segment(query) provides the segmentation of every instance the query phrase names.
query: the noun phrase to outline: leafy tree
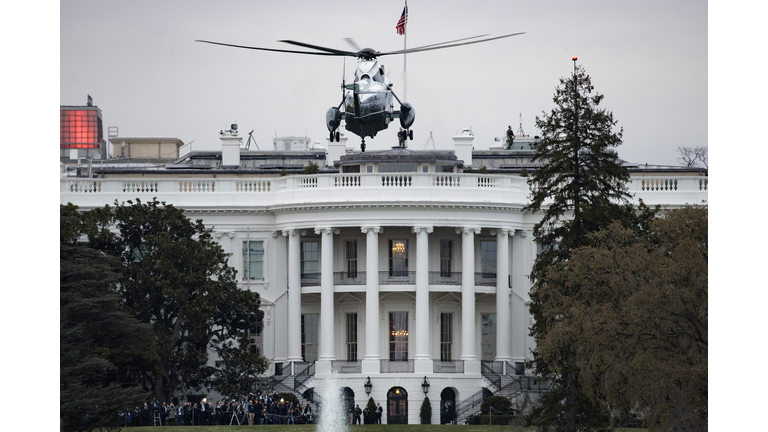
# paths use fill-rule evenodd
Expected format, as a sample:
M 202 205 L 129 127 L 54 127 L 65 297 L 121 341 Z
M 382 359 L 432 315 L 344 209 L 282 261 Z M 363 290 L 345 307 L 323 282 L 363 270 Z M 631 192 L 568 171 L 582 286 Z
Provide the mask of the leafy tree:
M 567 307 L 569 298 L 575 294 L 570 285 L 549 280 L 547 275 L 550 265 L 567 262 L 572 251 L 586 244 L 589 234 L 609 225 L 615 219 L 623 219 L 629 224 L 638 220 L 628 200 L 629 195 L 624 184 L 630 177 L 614 149 L 622 143 L 622 128 L 615 132 L 616 123 L 612 113 L 600 107 L 603 96 L 594 92 L 591 80 L 582 67 L 578 67 L 570 78 L 561 78 L 553 99 L 556 106 L 551 112 L 536 118 L 536 125 L 541 133 L 541 139 L 534 144 L 535 153 L 533 161 L 542 163 L 528 181 L 533 190 L 530 204 L 523 209 L 531 212 L 544 211 L 541 220 L 534 227 L 534 240 L 545 249 L 538 255 L 530 276 L 533 282 L 530 309 L 535 321 L 530 333 L 539 343 L 553 328 L 562 324 L 546 314 L 548 310 Z M 573 341 L 564 341 L 557 350 L 545 351 L 537 349 L 535 365 L 537 372 L 553 379 L 554 389 L 542 397 L 529 418 L 530 422 L 545 430 L 552 429 L 570 431 L 589 429 L 603 426 L 607 420 L 607 414 L 600 405 L 582 395 L 579 376 L 577 351 Z
M 124 305 L 137 319 L 151 326 L 151 333 L 156 345 L 157 359 L 153 367 L 143 370 L 143 379 L 151 384 L 153 394 L 160 402 L 169 400 L 173 392 L 184 389 L 199 389 L 210 384 L 227 391 L 233 386 L 229 379 L 237 380 L 245 373 L 262 373 L 265 362 L 254 362 L 250 367 L 246 364 L 252 356 L 238 355 L 237 350 L 248 351 L 246 342 L 249 330 L 260 330 L 263 314 L 259 309 L 259 294 L 240 289 L 236 281 L 236 271 L 227 265 L 228 256 L 212 238 L 211 231 L 199 220 L 192 222 L 181 209 L 154 200 L 144 204 L 138 201 L 90 211 L 85 217 L 89 241 L 95 247 L 119 259 L 121 270 L 118 292 Z M 208 351 L 216 352 L 222 360 L 217 366 L 208 365 Z M 237 371 L 222 369 L 236 364 Z
M 578 287 L 577 295 L 569 297 L 567 307 L 547 307 L 544 311 L 548 318 L 567 325 L 555 326 L 540 340 L 542 352 L 554 351 L 563 343 L 575 341 L 582 392 L 594 401 L 604 401 L 614 416 L 614 426 L 621 426 L 632 410 L 642 415 L 650 430 L 707 430 L 708 320 L 708 226 L 706 209 L 686 208 L 673 211 L 652 223 L 652 231 L 647 235 L 641 235 L 616 223 L 592 236 L 593 245 L 574 251 L 569 261 L 550 270 L 548 277 L 554 283 Z
M 481 404 L 481 414 L 489 414 L 491 406 L 496 412 L 507 413 L 512 406 L 511 402 L 508 398 L 501 396 L 490 396 L 484 400 Z
M 117 427 L 125 424 L 117 414 L 138 406 L 149 396 L 148 391 L 140 385 L 134 385 L 138 365 L 152 365 L 154 348 L 149 326 L 140 323 L 122 308 L 115 290 L 119 274 L 119 261 L 85 245 L 77 244 L 83 226 L 82 219 L 75 206 L 61 206 L 60 219 L 60 412 L 64 431 L 81 431 L 104 427 Z

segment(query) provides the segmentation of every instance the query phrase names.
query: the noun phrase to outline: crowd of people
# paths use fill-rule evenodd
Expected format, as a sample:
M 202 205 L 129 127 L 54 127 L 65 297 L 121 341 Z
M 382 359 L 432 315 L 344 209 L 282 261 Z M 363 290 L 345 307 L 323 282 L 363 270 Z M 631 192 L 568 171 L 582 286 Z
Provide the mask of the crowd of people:
M 158 402 L 155 398 L 141 407 L 121 413 L 127 426 L 148 426 L 155 425 L 158 421 L 161 426 L 174 425 L 229 425 L 233 424 L 246 425 L 291 424 L 312 424 L 316 421 L 310 404 L 303 405 L 283 400 L 277 392 L 270 394 L 264 391 L 257 395 L 253 394 L 245 395 L 236 400 L 220 400 L 214 405 L 204 398 L 199 403 L 188 401 L 177 406 L 173 402 L 169 404 Z

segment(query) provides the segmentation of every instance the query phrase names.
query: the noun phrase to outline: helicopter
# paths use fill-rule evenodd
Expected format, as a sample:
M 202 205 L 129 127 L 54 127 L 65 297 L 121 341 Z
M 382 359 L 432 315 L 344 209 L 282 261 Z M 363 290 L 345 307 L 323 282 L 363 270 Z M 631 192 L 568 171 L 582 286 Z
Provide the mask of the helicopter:
M 310 51 L 289 50 L 239 45 L 203 40 L 195 40 L 198 42 L 238 48 L 309 55 L 353 57 L 358 59 L 353 84 L 346 84 L 344 75 L 341 80 L 342 99 L 338 106 L 331 106 L 326 113 L 325 120 L 331 142 L 340 140 L 339 128 L 343 122 L 347 130 L 361 137 L 361 151 L 365 152 L 365 137 L 374 138 L 378 132 L 387 129 L 391 121 L 397 118 L 408 139 L 413 140 L 413 131 L 411 127 L 415 120 L 415 110 L 409 102 L 403 102 L 392 90 L 393 84 L 386 75 L 384 65 L 379 63 L 378 58 L 383 56 L 427 51 L 485 42 L 525 34 L 525 32 L 519 32 L 487 38 L 485 34 L 412 48 L 386 52 L 380 52 L 370 48 L 360 49 L 351 38 L 345 39 L 356 51 L 341 50 L 290 40 L 280 40 L 279 42 L 314 50 Z M 393 98 L 400 104 L 400 110 L 394 110 Z

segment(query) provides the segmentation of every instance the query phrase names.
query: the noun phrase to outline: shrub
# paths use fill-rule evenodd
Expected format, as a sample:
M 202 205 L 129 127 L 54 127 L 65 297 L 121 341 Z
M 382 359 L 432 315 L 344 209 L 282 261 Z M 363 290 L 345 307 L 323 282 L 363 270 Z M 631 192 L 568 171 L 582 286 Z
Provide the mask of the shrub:
M 489 414 L 490 410 L 490 406 L 494 408 L 494 414 L 501 412 L 506 413 L 510 409 L 512 404 L 507 398 L 500 396 L 490 396 L 483 401 L 481 405 L 481 414 Z
M 429 398 L 425 397 L 421 406 L 420 414 L 420 418 L 423 424 L 430 424 L 431 422 L 432 413 L 431 404 Z

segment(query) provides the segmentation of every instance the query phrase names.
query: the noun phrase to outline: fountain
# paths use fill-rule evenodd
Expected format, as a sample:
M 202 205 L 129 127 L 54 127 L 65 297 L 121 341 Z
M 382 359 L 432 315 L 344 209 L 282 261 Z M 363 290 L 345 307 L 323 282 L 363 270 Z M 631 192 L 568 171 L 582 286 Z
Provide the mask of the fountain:
M 320 417 L 317 429 L 318 432 L 347 432 L 346 409 L 337 377 L 335 369 L 326 377 L 322 395 L 322 408 L 319 414 Z

